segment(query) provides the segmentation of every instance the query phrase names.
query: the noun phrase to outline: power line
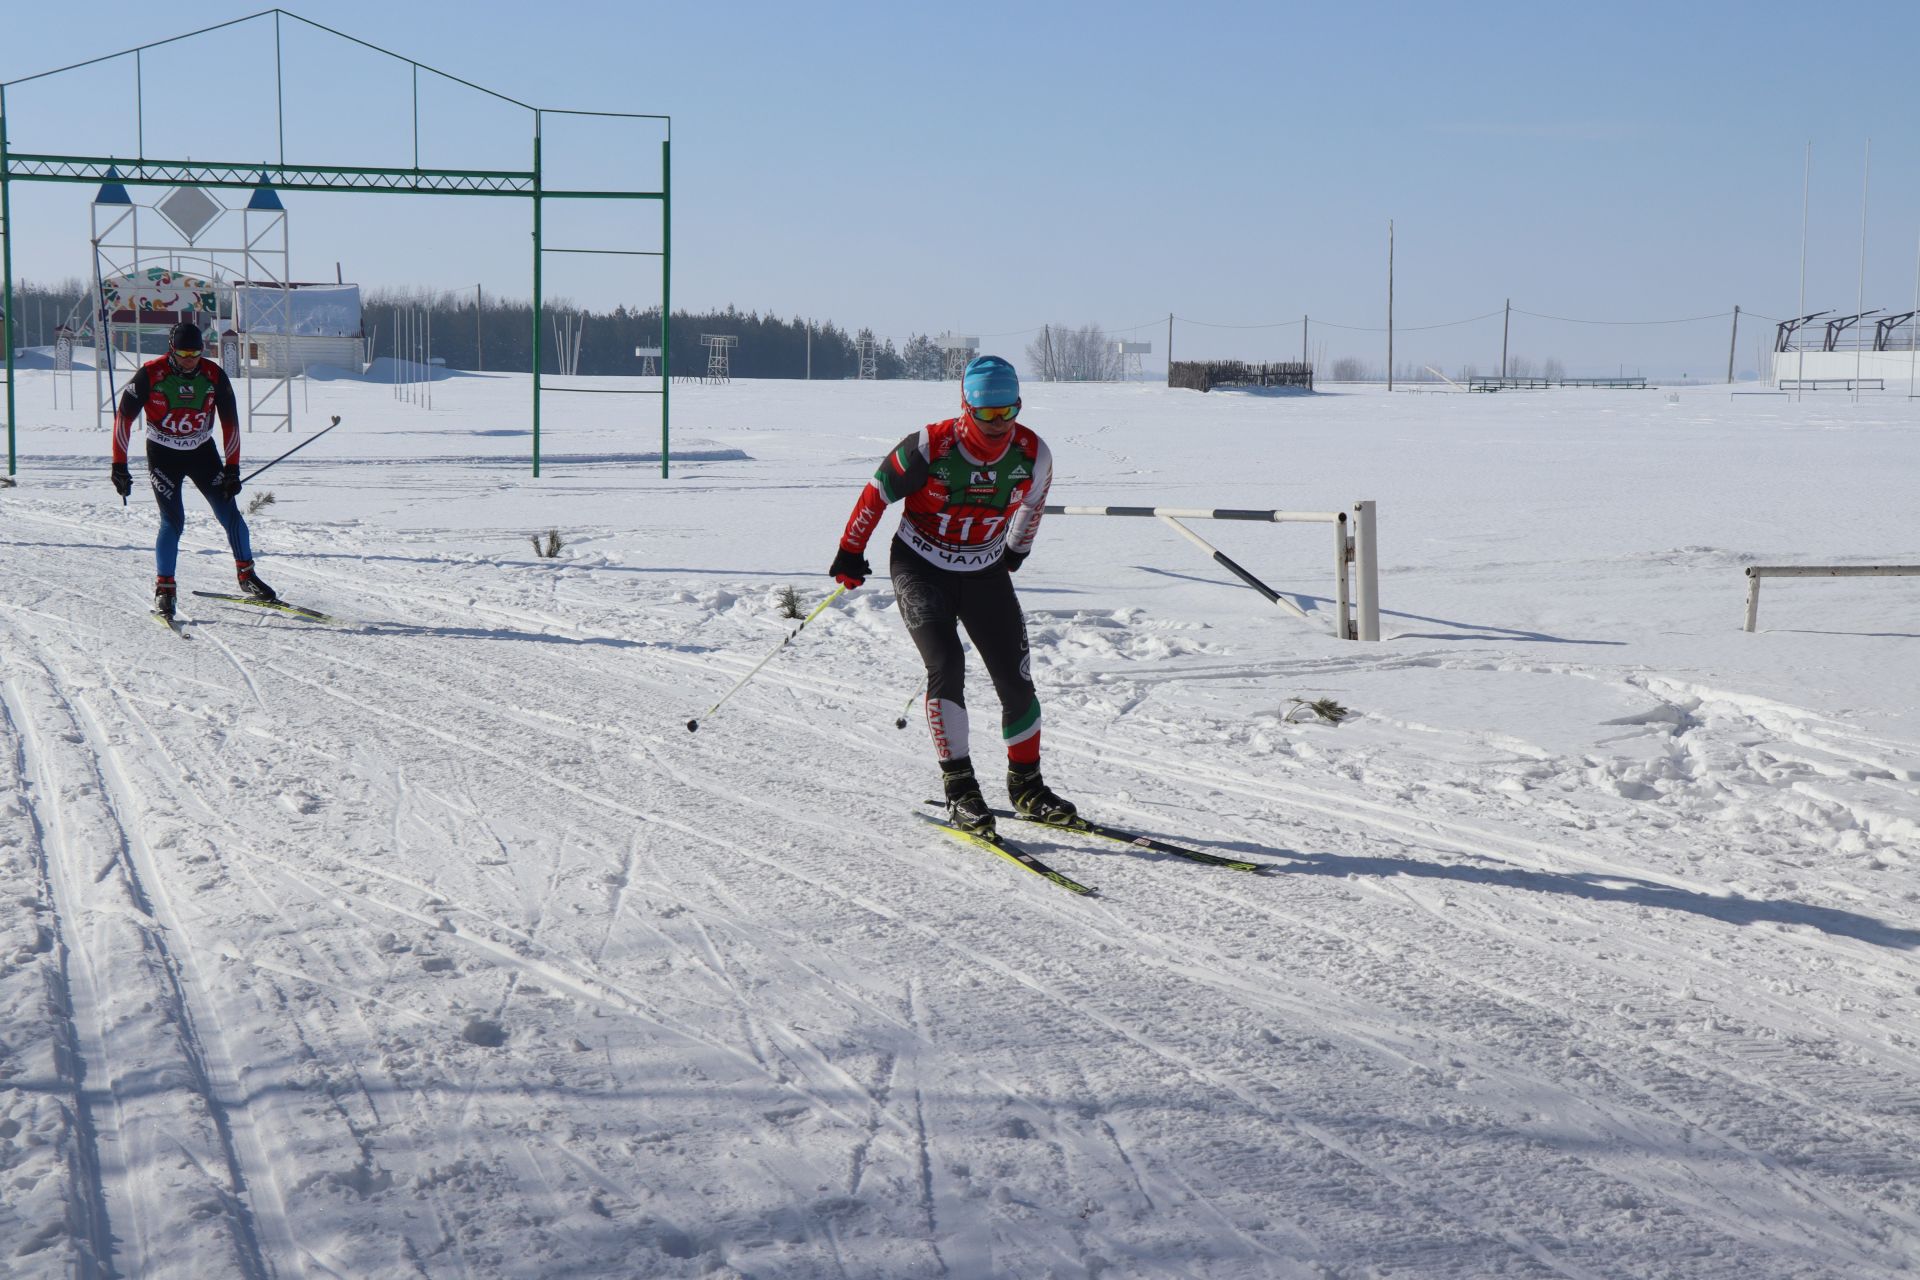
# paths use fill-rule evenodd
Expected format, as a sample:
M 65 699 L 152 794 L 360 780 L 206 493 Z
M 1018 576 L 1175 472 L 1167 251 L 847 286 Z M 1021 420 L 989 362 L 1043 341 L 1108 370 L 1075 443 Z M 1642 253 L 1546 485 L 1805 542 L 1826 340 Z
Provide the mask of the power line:
M 1673 319 L 1651 320 L 1599 320 L 1565 317 L 1533 312 L 1515 307 L 1515 313 L 1561 322 L 1580 324 L 1612 326 L 1655 326 L 1681 324 L 1726 318 L 1732 315 L 1732 311 L 1728 310 L 1704 315 Z
M 1213 323 L 1175 316 L 1179 322 L 1219 329 L 1240 330 L 1256 330 L 1293 327 L 1302 323 L 1299 318 L 1267 323 L 1238 325 Z M 1479 322 L 1502 314 L 1500 309 L 1480 315 L 1436 324 L 1416 326 L 1395 325 L 1394 332 L 1412 332 L 1439 329 Z M 1340 324 L 1315 318 L 1310 320 L 1311 325 L 1357 332 L 1386 332 L 1385 326 L 1357 326 Z
M 1398 325 L 1394 326 L 1394 332 L 1413 332 L 1439 329 L 1480 322 L 1502 314 L 1504 309 L 1498 309 L 1484 314 L 1459 320 L 1419 326 Z M 1386 332 L 1386 327 L 1354 326 L 1341 325 L 1319 320 L 1310 320 L 1311 324 L 1353 331 L 1370 332 Z M 1291 320 L 1288 324 L 1299 323 Z

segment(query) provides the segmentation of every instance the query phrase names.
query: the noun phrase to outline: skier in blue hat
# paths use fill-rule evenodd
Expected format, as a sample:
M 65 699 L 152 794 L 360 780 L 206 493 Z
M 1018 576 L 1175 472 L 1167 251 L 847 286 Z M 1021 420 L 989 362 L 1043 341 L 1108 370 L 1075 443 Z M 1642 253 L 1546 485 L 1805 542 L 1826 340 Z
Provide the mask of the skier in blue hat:
M 962 413 L 907 436 L 882 461 L 855 505 L 829 571 L 841 585 L 857 589 L 872 573 L 863 552 L 890 503 L 904 500 L 904 511 L 889 549 L 889 568 L 902 617 L 928 671 L 924 710 L 942 772 L 950 822 L 965 831 L 992 836 L 996 823 L 974 772 L 964 691 L 965 659 L 957 628 L 964 625 L 999 695 L 1009 798 L 1021 815 L 1057 824 L 1071 822 L 1077 809 L 1048 788 L 1040 773 L 1040 705 L 1033 682 L 1025 623 L 1011 580 L 1033 547 L 1051 480 L 1051 452 L 1034 432 L 1016 421 L 1022 404 L 1015 367 L 998 356 L 980 356 L 968 363 L 962 382 Z

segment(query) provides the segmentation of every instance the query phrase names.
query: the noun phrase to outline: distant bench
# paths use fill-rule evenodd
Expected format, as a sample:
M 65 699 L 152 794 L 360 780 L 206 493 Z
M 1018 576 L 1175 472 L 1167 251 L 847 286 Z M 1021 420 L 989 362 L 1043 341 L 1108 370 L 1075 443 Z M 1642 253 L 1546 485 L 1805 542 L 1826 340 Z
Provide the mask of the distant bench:
M 1776 386 L 1783 391 L 1817 391 L 1828 388 L 1846 390 L 1885 390 L 1884 378 L 1798 378 L 1794 379 L 1778 379 Z
M 1644 377 L 1560 377 L 1556 378 L 1475 376 L 1468 379 L 1468 390 L 1474 392 L 1493 392 L 1509 389 L 1548 389 L 1554 387 L 1582 387 L 1612 389 L 1646 389 L 1648 384 Z

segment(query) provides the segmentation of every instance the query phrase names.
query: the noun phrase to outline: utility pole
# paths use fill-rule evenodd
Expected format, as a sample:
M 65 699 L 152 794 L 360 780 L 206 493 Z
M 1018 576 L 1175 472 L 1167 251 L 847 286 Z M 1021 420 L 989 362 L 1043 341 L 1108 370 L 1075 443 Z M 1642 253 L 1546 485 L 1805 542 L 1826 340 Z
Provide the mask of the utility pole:
M 1805 292 L 1807 245 L 1808 211 L 1810 196 L 1811 151 L 1812 147 L 1810 139 L 1806 146 L 1805 173 L 1803 180 L 1803 218 L 1799 289 L 1799 314 L 1805 315 Z M 1795 375 L 1796 387 L 1796 404 L 1801 400 L 1804 383 L 1804 344 L 1798 344 L 1801 348 L 1798 357 Z
M 476 283 L 476 371 L 484 371 L 483 350 L 483 305 L 482 284 Z
M 1391 393 L 1393 389 L 1393 364 L 1394 352 L 1393 348 L 1394 256 L 1394 224 L 1391 218 L 1389 224 L 1389 279 L 1387 315 L 1387 388 Z
M 1864 315 L 1864 279 L 1867 249 L 1868 200 L 1870 180 L 1871 154 L 1871 137 L 1866 140 L 1865 158 L 1863 164 L 1863 182 L 1858 310 Z M 1858 404 L 1860 398 L 1860 382 L 1863 372 L 1863 353 L 1857 332 L 1855 341 L 1856 361 L 1853 401 Z
M 1303 313 L 1302 340 L 1302 365 L 1308 363 L 1308 327 L 1309 317 Z
M 1167 358 L 1168 364 L 1167 385 L 1171 387 L 1173 360 L 1173 324 L 1174 318 L 1173 314 L 1169 312 L 1168 322 Z
M 1503 379 L 1507 376 L 1508 364 L 1508 342 L 1510 330 L 1511 301 L 1508 297 L 1505 306 L 1505 317 L 1503 321 L 1503 333 L 1502 356 L 1500 367 L 1500 375 Z
M 811 381 L 811 323 L 810 318 L 806 323 L 806 380 Z
M 1732 332 L 1730 340 L 1727 380 L 1728 384 L 1732 384 L 1734 380 L 1735 351 L 1737 344 L 1738 325 L 1741 307 L 1737 304 L 1733 308 Z

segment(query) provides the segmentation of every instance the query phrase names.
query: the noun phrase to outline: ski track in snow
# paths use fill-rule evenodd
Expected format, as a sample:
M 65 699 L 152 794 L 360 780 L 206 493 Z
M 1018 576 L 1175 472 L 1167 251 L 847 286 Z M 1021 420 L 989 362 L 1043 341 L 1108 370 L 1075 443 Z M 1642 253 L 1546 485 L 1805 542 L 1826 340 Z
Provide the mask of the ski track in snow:
M 678 727 L 780 639 L 767 574 L 623 576 L 613 564 L 489 566 L 435 549 L 440 533 L 345 525 L 274 529 L 281 592 L 335 614 L 333 627 L 187 597 L 188 643 L 140 618 L 136 591 L 97 572 L 126 519 L 25 490 L 8 496 L 9 587 L 0 605 L 0 889 L 13 902 L 0 969 L 0 1221 L 12 1274 L 314 1276 L 387 1275 L 1785 1277 L 1906 1275 L 1920 1250 L 1919 900 L 1920 745 L 1718 675 L 1594 658 L 1542 663 L 1487 644 L 1269 648 L 1150 607 L 1064 608 L 1037 589 L 1028 599 L 1052 779 L 1103 818 L 1267 865 L 1251 876 L 1037 829 L 1010 833 L 1102 894 L 1085 901 L 914 825 L 903 812 L 933 790 L 923 734 L 891 727 L 914 674 L 885 582 L 874 582 L 695 735 Z M 1393 694 L 1447 683 L 1612 708 L 1591 743 L 1558 745 Z M 1282 724 L 1274 691 L 1336 689 L 1362 713 L 1341 729 Z M 195 512 L 182 575 L 223 562 Z

